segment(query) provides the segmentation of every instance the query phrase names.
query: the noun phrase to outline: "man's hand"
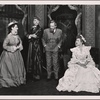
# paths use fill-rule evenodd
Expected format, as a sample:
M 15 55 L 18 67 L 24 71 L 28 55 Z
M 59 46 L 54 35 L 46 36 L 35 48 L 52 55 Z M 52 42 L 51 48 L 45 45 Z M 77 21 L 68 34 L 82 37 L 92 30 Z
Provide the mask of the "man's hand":
M 44 45 L 45 48 L 47 45 Z
M 60 48 L 60 46 L 58 45 L 59 50 Z

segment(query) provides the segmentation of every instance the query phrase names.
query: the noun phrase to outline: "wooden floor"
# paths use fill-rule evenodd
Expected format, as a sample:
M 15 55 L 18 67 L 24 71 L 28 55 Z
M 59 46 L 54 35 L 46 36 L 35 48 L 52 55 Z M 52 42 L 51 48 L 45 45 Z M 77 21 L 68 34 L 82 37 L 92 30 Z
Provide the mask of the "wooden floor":
M 47 81 L 45 77 L 40 80 L 38 81 L 33 81 L 30 79 L 26 81 L 28 82 L 24 85 L 22 85 L 18 87 L 3 88 L 0 89 L 0 95 L 22 95 L 31 96 L 29 95 L 34 96 L 39 95 L 40 96 L 45 95 L 49 96 L 47 95 L 51 96 L 49 95 L 55 95 L 53 96 L 57 95 L 64 96 L 62 95 L 67 96 L 84 96 L 82 95 L 86 96 L 90 96 L 89 95 L 93 96 L 97 95 L 98 97 L 100 94 L 100 93 L 96 93 L 95 95 L 95 93 L 81 92 L 77 93 L 73 92 L 60 92 L 56 90 L 56 87 L 58 83 L 59 82 L 53 79 L 49 81 Z
M 26 95 L 31 96 L 36 96 L 36 95 L 40 96 L 45 95 L 50 95 L 48 96 L 55 95 L 53 96 L 58 95 L 64 96 L 62 95 L 67 96 L 91 96 L 89 95 L 94 96 L 99 96 L 100 94 L 100 93 L 92 94 L 94 93 L 81 92 L 77 93 L 73 92 L 60 92 L 56 90 L 56 87 L 58 83 L 59 82 L 53 79 L 48 82 L 46 80 L 46 75 L 42 75 L 44 76 L 42 77 L 40 81 L 36 81 L 36 82 L 31 80 L 28 76 L 27 81 L 28 82 L 24 85 L 22 85 L 18 87 L 3 88 L 0 88 L 0 93 L 1 97 L 3 94 L 3 96 L 8 95 L 23 95 L 28 96 Z M 25 54 L 27 51 L 23 53 L 23 58 L 26 58 L 26 56 Z M 62 73 L 59 74 L 62 76 L 63 72 L 62 70 Z M 26 59 L 24 60 L 26 63 Z M 45 71 L 42 73 L 45 74 L 43 73 L 47 71 Z M 61 67 L 60 71 L 62 69 Z

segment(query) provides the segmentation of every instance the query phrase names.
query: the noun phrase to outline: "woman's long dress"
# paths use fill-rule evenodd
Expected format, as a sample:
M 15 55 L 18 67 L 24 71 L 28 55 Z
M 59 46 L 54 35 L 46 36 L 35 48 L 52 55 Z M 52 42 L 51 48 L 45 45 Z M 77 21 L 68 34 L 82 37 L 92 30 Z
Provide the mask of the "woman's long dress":
M 28 51 L 27 64 L 27 72 L 32 74 L 33 78 L 37 79 L 39 78 L 36 78 L 41 76 L 42 68 L 42 47 L 41 49 L 42 45 L 41 41 L 42 35 L 43 31 L 42 33 L 42 29 L 38 24 L 38 26 L 34 28 L 32 26 L 32 30 L 31 28 L 30 33 L 29 33 L 25 36 L 29 37 L 29 35 L 33 35 L 34 34 L 38 36 L 35 38 L 31 37 L 33 38 L 29 39 L 29 47 Z
M 9 34 L 4 41 L 3 46 L 4 50 L 3 51 L 0 58 L 0 83 L 1 87 L 7 87 L 18 86 L 25 83 L 26 79 L 26 73 L 23 60 L 22 56 L 20 52 L 23 48 L 22 46 L 22 42 L 19 36 L 17 35 L 15 35 Z M 20 46 L 20 48 L 14 52 L 12 52 L 13 50 L 13 46 L 18 46 L 16 45 Z
M 81 52 L 79 48 L 80 47 L 76 47 L 72 49 L 71 48 L 72 53 L 72 57 L 68 64 L 68 68 L 69 67 L 65 72 L 64 76 L 59 80 L 59 83 L 57 87 L 55 88 L 59 91 L 70 91 L 68 92 L 74 91 L 76 92 L 83 91 L 95 93 L 98 93 L 100 88 L 100 73 L 99 68 L 98 70 L 95 66 L 95 64 L 90 54 L 90 48 L 92 47 L 88 46 L 83 46 L 83 48 Z M 84 67 L 76 63 L 79 62 L 84 64 L 87 60 L 88 61 L 90 62 Z

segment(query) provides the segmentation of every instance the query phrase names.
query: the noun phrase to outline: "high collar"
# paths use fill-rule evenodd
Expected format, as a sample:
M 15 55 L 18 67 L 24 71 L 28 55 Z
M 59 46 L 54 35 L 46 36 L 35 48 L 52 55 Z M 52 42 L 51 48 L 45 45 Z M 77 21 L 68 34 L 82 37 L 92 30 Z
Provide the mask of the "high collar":
M 39 25 L 35 26 L 35 25 L 31 27 L 33 28 L 39 28 L 40 26 Z
M 57 29 L 51 30 L 50 28 L 50 32 L 54 34 L 55 33 Z
M 8 35 L 16 36 L 19 34 L 8 33 L 10 34 Z

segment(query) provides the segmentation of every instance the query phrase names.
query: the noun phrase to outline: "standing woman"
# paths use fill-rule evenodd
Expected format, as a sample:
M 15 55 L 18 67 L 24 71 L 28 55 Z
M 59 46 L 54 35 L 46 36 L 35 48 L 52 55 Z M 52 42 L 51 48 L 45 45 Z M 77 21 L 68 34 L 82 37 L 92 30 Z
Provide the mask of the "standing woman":
M 40 21 L 38 17 L 34 17 L 33 21 L 33 25 L 29 33 L 26 35 L 29 41 L 28 57 L 27 60 L 27 72 L 32 74 L 32 78 L 35 80 L 39 80 L 41 75 L 42 60 L 41 56 L 42 57 L 41 47 L 42 43 L 41 44 L 42 32 L 43 34 L 41 27 L 40 28 L 39 23 Z
M 18 25 L 16 24 L 19 24 L 15 21 L 8 24 L 8 29 L 9 33 L 5 39 L 3 43 L 3 49 L 4 49 L 1 55 L 0 60 L 0 83 L 1 87 L 12 87 L 12 86 L 16 87 L 20 85 L 25 83 L 26 81 L 26 73 L 23 60 L 22 56 L 20 52 L 23 49 L 22 42 L 19 36 L 17 35 L 18 31 Z

